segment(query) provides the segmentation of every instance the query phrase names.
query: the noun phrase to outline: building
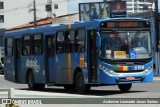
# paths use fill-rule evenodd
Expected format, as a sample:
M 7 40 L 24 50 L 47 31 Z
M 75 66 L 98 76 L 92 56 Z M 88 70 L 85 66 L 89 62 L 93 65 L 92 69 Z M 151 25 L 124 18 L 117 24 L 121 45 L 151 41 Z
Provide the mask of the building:
M 4 12 L 3 14 L 4 6 L 4 0 L 0 0 L 0 58 L 3 57 L 4 53 L 3 48 L 3 38 L 4 28 L 3 30 L 4 26 Z
M 34 5 L 33 2 L 34 0 L 0 0 L 0 26 L 4 28 L 9 28 L 25 24 L 27 24 L 34 21 L 34 10 L 37 10 L 36 11 L 36 20 L 39 20 L 44 19 L 48 17 L 57 17 L 69 14 L 78 13 L 79 10 L 78 5 L 79 3 L 88 2 L 103 2 L 104 0 L 64 0 L 35 0 L 36 4 L 36 9 L 34 9 Z M 154 9 L 154 3 L 148 2 L 146 2 L 151 0 L 120 0 L 123 1 L 127 1 L 127 13 L 133 13 L 147 11 L 153 9 Z M 105 0 L 108 1 L 114 1 L 112 0 Z
M 3 12 L 2 10 L 0 14 L 3 13 L 4 15 L 4 28 L 12 27 L 24 24 L 26 24 L 34 20 L 33 13 L 33 0 L 3 0 L 4 7 Z M 40 3 L 45 4 L 45 1 L 43 0 L 38 0 L 37 5 L 37 19 L 40 19 L 45 17 L 46 15 L 45 11 L 45 7 Z
M 144 12 L 152 10 L 154 10 L 155 6 L 153 2 L 150 1 L 152 0 L 126 0 L 127 2 L 127 12 L 130 13 Z
M 36 11 L 36 20 L 39 20 L 44 19 L 48 17 L 57 17 L 65 15 L 74 13 L 78 13 L 78 3 L 83 2 L 88 2 L 103 1 L 101 0 L 84 0 L 86 1 L 80 0 L 35 0 L 36 4 L 36 9 L 34 9 L 34 5 L 33 2 L 34 0 L 0 0 L 0 2 L 4 2 L 0 4 L 2 5 L 3 3 L 3 9 L 0 8 L 0 15 L 4 15 L 2 16 L 0 16 L 1 19 L 3 19 L 3 25 L 0 21 L 0 26 L 3 26 L 3 28 L 9 28 L 21 25 L 27 24 L 34 21 L 34 10 L 37 10 Z
M 72 23 L 78 19 L 79 15 L 80 14 L 76 13 L 74 14 L 70 14 L 61 16 L 54 18 L 47 18 L 40 20 L 36 21 L 36 26 L 39 27 L 51 25 L 57 26 L 56 25 L 67 23 L 65 24 L 70 23 Z M 34 27 L 34 22 L 33 22 L 26 24 L 18 26 L 17 26 L 10 28 L 6 28 L 5 31 L 8 31 L 19 30 L 27 28 Z
M 4 26 L 4 12 L 3 14 L 4 6 L 4 0 L 0 0 L 0 28 L 3 28 Z
M 144 12 L 150 10 L 154 9 L 152 10 L 154 10 L 155 6 L 154 7 L 154 2 L 151 2 L 154 0 L 121 0 L 122 1 L 126 1 L 127 7 L 127 13 L 131 13 Z M 112 0 L 105 0 L 108 1 L 114 1 Z M 116 0 L 119 1 L 120 1 L 120 0 Z

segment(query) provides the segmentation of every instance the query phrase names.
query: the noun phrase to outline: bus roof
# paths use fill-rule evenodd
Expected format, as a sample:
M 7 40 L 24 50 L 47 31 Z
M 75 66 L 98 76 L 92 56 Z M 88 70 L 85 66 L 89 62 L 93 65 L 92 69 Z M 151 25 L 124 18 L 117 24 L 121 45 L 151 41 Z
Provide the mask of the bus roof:
M 142 18 L 130 17 L 122 17 L 120 18 L 109 18 L 99 19 L 101 20 L 97 19 L 94 19 L 94 21 L 96 21 L 100 22 L 104 21 L 117 20 L 125 20 L 123 19 L 128 20 L 139 20 L 150 21 L 147 19 Z
M 11 36 L 18 35 L 16 36 L 20 35 L 25 34 L 35 33 L 46 32 L 53 31 L 51 32 L 59 30 L 60 31 L 64 31 L 66 28 L 68 24 L 61 24 L 58 26 L 54 26 L 52 25 L 48 26 L 44 26 L 36 28 L 30 28 L 19 30 L 9 31 L 5 32 L 5 36 Z M 71 29 L 82 28 L 92 26 L 92 25 L 99 26 L 99 23 L 105 21 L 110 21 L 121 20 L 125 20 L 123 19 L 128 20 L 139 20 L 150 21 L 147 19 L 140 18 L 128 17 L 124 17 L 122 18 L 108 18 L 100 19 L 96 19 L 89 21 L 83 21 L 75 22 L 71 24 L 69 25 L 71 25 Z

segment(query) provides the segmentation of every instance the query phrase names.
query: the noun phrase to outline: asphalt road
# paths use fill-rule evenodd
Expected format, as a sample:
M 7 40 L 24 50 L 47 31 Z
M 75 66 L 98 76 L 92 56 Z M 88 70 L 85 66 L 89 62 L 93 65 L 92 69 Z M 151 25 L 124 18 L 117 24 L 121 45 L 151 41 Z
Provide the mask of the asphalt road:
M 25 84 L 18 84 L 6 81 L 3 76 L 0 75 L 0 89 L 3 88 L 14 88 L 15 99 L 16 98 L 57 98 L 74 98 L 72 99 L 79 98 L 107 98 L 111 99 L 118 98 L 156 98 L 160 98 L 160 77 L 156 77 L 154 81 L 151 83 L 142 83 L 134 84 L 129 92 L 125 93 L 121 93 L 118 88 L 117 86 L 111 86 L 93 87 L 91 91 L 91 92 L 85 95 L 80 95 L 73 91 L 67 91 L 62 87 L 46 87 L 45 90 L 41 91 L 32 91 L 28 90 L 28 86 Z M 106 107 L 107 104 L 102 104 L 98 105 L 94 104 L 82 104 L 84 105 L 78 104 L 57 104 L 51 105 L 53 104 L 45 105 L 34 105 L 30 104 L 32 105 L 20 105 L 20 107 L 46 107 L 44 106 L 51 107 L 83 107 L 81 106 L 90 107 L 98 107 L 96 106 L 102 107 Z M 109 104 L 107 107 L 125 107 L 123 106 L 132 107 L 142 107 L 142 104 Z M 143 104 L 143 106 L 148 107 L 152 106 L 153 107 L 159 107 L 160 104 Z M 7 98 L 7 93 L 5 92 L 0 92 L 0 98 Z M 0 107 L 2 107 L 5 105 L 0 105 Z
M 26 97 L 30 97 L 32 98 L 34 94 L 35 96 L 33 97 L 39 97 L 41 98 L 42 96 L 46 98 L 65 97 L 63 98 L 72 97 L 95 97 L 112 98 L 160 98 L 160 77 L 156 77 L 156 81 L 155 79 L 152 83 L 142 83 L 134 84 L 129 92 L 125 93 L 121 93 L 118 88 L 117 86 L 106 86 L 96 87 L 92 87 L 91 92 L 85 95 L 79 95 L 74 91 L 67 91 L 62 87 L 46 87 L 44 91 L 32 91 L 28 90 L 28 88 L 27 84 L 18 84 L 6 81 L 3 76 L 0 76 L 0 88 L 14 88 L 15 90 L 15 96 L 17 93 L 21 94 L 17 97 L 20 97 L 24 95 L 28 96 Z M 32 96 L 29 95 L 31 94 Z

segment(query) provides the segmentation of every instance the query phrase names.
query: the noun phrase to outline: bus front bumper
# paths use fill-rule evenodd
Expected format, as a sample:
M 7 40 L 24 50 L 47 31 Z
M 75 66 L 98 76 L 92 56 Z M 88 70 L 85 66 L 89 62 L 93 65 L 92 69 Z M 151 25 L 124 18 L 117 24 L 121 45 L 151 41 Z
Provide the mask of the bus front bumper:
M 102 84 L 107 84 L 105 85 L 110 84 L 114 85 L 121 84 L 135 83 L 146 82 L 152 82 L 153 80 L 153 69 L 149 71 L 151 72 L 146 73 L 142 72 L 134 73 L 120 73 L 110 74 L 105 71 L 106 70 L 99 69 L 99 83 Z

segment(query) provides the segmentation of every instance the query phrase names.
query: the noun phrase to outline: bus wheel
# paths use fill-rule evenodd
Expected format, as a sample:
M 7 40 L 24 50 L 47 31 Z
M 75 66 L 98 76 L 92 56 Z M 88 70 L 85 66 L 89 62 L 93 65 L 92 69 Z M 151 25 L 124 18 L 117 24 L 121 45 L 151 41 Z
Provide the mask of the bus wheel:
M 78 92 L 78 93 L 83 94 L 90 91 L 90 86 L 85 84 L 84 81 L 83 73 L 82 72 L 78 72 L 76 78 L 76 88 Z
M 131 89 L 132 85 L 133 84 L 119 84 L 118 86 L 121 91 L 123 92 L 127 92 Z
M 34 90 L 35 90 L 36 85 L 35 87 L 35 81 L 34 76 L 32 72 L 33 71 L 29 71 L 27 77 L 27 81 L 29 89 Z
M 27 81 L 29 89 L 34 90 L 43 90 L 45 88 L 45 84 L 37 84 L 35 83 L 35 79 L 33 73 L 34 72 L 29 71 L 27 78 Z

